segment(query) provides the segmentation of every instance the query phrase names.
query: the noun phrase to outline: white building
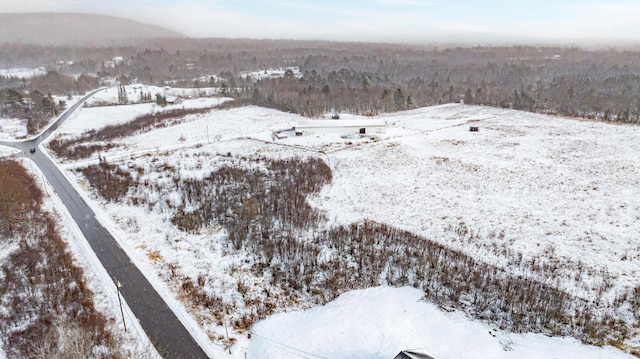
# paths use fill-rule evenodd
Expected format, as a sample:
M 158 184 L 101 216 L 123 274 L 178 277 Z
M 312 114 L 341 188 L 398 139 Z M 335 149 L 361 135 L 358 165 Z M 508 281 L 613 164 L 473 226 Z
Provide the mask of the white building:
M 2 132 L 8 134 L 13 135 L 17 132 L 19 131 L 19 124 L 13 121 L 6 121 L 2 126 Z
M 386 133 L 386 124 L 383 120 L 369 119 L 360 119 L 358 120 L 313 120 L 299 121 L 295 127 L 295 131 L 297 135 L 324 134 L 357 135 L 382 134 Z

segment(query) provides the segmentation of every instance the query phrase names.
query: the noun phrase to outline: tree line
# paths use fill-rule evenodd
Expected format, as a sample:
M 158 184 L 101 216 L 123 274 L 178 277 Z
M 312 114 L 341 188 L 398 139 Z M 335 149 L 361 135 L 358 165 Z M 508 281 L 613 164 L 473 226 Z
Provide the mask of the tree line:
M 522 49 L 498 48 L 490 49 L 492 54 L 484 54 L 485 49 L 457 49 L 419 53 L 414 51 L 397 53 L 398 57 L 373 56 L 337 59 L 323 56 L 308 56 L 301 65 L 303 75 L 300 79 L 289 77 L 254 82 L 236 96 L 258 104 L 313 117 L 332 111 L 362 114 L 374 114 L 439 104 L 457 102 L 592 119 L 628 123 L 640 123 L 640 66 L 634 54 L 623 52 L 591 52 L 574 49 Z
M 443 103 L 459 102 L 626 123 L 638 123 L 640 119 L 640 99 L 637 95 L 640 85 L 640 64 L 638 50 L 606 49 L 589 50 L 578 48 L 518 46 L 506 47 L 446 47 L 277 40 L 180 39 L 150 41 L 143 46 L 125 46 L 114 48 L 79 48 L 75 49 L 8 44 L 0 44 L 0 52 L 9 53 L 9 63 L 33 61 L 10 51 L 14 47 L 43 61 L 54 75 L 40 76 L 30 82 L 43 93 L 81 93 L 106 78 L 117 79 L 122 84 L 137 82 L 165 86 L 179 85 L 184 87 L 223 86 L 229 94 L 247 102 L 294 112 L 313 117 L 332 111 L 366 114 L 402 110 Z M 282 67 L 298 66 L 302 73 L 302 78 L 286 76 L 281 79 L 256 80 L 247 76 L 247 72 Z M 126 60 L 111 67 L 105 66 L 105 61 L 118 54 Z M 57 65 L 61 55 L 73 60 L 71 65 Z M 74 80 L 61 75 L 84 74 Z M 210 80 L 215 76 L 224 79 L 222 83 Z

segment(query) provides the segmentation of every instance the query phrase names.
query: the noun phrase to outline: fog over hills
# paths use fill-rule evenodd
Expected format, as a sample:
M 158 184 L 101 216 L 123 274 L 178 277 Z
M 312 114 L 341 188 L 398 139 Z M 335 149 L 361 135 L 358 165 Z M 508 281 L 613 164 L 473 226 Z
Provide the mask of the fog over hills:
M 131 41 L 154 38 L 170 38 L 183 37 L 180 33 L 157 26 L 145 24 L 130 20 L 111 16 L 75 13 L 16 13 L 14 14 L 0 14 L 0 42 L 4 42 L 43 45 L 107 45 L 127 43 Z

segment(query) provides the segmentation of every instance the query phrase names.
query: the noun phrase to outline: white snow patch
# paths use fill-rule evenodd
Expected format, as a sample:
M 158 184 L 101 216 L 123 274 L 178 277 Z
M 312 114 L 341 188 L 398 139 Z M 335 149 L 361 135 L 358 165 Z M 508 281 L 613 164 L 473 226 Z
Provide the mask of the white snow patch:
M 27 135 L 27 121 L 18 119 L 0 119 L 0 139 L 11 139 L 15 138 L 24 137 Z
M 0 145 L 0 157 L 4 157 L 9 156 L 16 154 L 20 152 L 20 150 L 16 149 L 11 147 L 5 146 Z
M 350 358 L 385 359 L 392 358 L 402 350 L 414 349 L 439 359 L 490 358 L 498 359 L 549 358 L 632 358 L 632 356 L 611 347 L 602 348 L 584 345 L 573 339 L 548 337 L 538 334 L 507 334 L 480 322 L 470 320 L 458 312 L 445 313 L 434 305 L 422 301 L 423 291 L 410 287 L 398 288 L 378 287 L 348 292 L 324 306 L 296 312 L 276 314 L 254 326 L 251 340 L 247 353 L 248 358 Z
M 241 73 L 241 77 L 255 81 L 259 80 L 280 78 L 284 77 L 287 71 L 291 72 L 295 78 L 299 79 L 303 76 L 298 67 L 285 67 L 287 68 L 269 69 L 261 70 Z
M 77 137 L 88 131 L 101 129 L 108 126 L 114 126 L 124 124 L 132 121 L 138 117 L 147 114 L 161 112 L 176 109 L 193 109 L 213 107 L 230 100 L 229 98 L 214 98 L 203 98 L 187 100 L 180 104 L 176 105 L 170 105 L 163 107 L 154 103 L 132 104 L 128 105 L 110 106 L 91 107 L 78 109 L 77 114 L 73 119 L 68 119 L 57 133 L 60 137 L 67 138 Z

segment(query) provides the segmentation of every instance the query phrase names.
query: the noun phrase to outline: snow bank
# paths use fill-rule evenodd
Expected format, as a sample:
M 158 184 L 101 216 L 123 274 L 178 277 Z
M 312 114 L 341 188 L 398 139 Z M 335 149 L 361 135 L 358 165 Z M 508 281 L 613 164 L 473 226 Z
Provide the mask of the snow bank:
M 17 153 L 21 151 L 17 149 L 11 147 L 5 146 L 0 145 L 0 157 L 3 157 L 12 155 Z

